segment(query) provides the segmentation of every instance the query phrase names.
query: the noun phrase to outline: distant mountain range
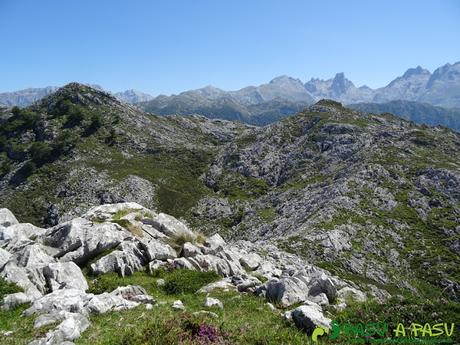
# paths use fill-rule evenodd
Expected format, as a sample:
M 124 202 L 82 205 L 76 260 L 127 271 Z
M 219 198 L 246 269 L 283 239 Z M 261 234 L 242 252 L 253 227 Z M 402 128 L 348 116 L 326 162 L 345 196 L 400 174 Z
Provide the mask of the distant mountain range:
M 183 115 L 198 114 L 211 118 L 218 118 L 243 122 L 256 125 L 265 125 L 295 113 L 307 106 L 321 99 L 331 99 L 346 104 L 353 104 L 353 108 L 379 112 L 391 112 L 420 123 L 445 125 L 458 130 L 458 110 L 447 110 L 440 108 L 460 108 L 460 61 L 437 68 L 433 73 L 421 67 L 411 68 L 384 87 L 373 89 L 366 86 L 357 87 L 341 73 L 337 73 L 335 77 L 327 80 L 312 79 L 304 84 L 301 80 L 286 76 L 281 76 L 259 86 L 250 86 L 234 91 L 227 91 L 211 86 L 183 92 L 177 95 L 160 95 L 155 97 L 139 91 L 131 90 L 114 93 L 115 98 L 127 103 L 136 104 L 145 111 L 161 115 L 179 114 Z M 0 103 L 9 106 L 17 105 L 23 107 L 32 103 L 55 91 L 57 87 L 45 87 L 4 93 L 0 93 Z M 367 103 L 358 107 L 358 103 Z M 100 85 L 95 87 L 101 89 Z
M 186 91 L 178 95 L 167 96 L 161 95 L 148 102 L 138 103 L 139 107 L 148 112 L 161 115 L 178 114 L 199 114 L 211 118 L 219 118 L 227 120 L 235 120 L 256 125 L 265 125 L 297 112 L 313 102 L 313 98 L 305 89 L 300 80 L 285 76 L 281 76 L 265 84 L 256 87 L 251 86 L 235 91 L 226 91 L 210 86 L 195 90 Z
M 460 109 L 456 108 L 448 109 L 431 105 L 430 104 L 410 101 L 404 101 L 398 100 L 384 103 L 360 103 L 347 105 L 349 106 L 347 107 L 364 112 L 377 114 L 390 113 L 419 124 L 424 124 L 432 126 L 441 125 L 454 129 L 460 132 Z
M 440 108 L 460 107 L 460 61 L 452 65 L 448 64 L 435 70 L 432 74 L 421 67 L 411 68 L 384 87 L 376 89 L 372 89 L 366 86 L 357 87 L 341 73 L 329 80 L 313 79 L 304 84 L 300 80 L 285 76 L 277 77 L 268 83 L 256 87 L 252 86 L 236 91 L 226 91 L 210 86 L 200 89 L 187 91 L 177 95 L 167 96 L 161 95 L 150 101 L 137 104 L 145 111 L 160 115 L 179 114 L 199 114 L 211 118 L 219 118 L 244 122 L 256 125 L 265 125 L 281 118 L 295 113 L 301 108 L 321 99 L 332 99 L 359 108 L 356 104 L 366 103 L 360 107 L 365 111 L 390 112 L 419 123 L 431 124 L 441 124 L 458 130 L 460 120 L 459 111 Z

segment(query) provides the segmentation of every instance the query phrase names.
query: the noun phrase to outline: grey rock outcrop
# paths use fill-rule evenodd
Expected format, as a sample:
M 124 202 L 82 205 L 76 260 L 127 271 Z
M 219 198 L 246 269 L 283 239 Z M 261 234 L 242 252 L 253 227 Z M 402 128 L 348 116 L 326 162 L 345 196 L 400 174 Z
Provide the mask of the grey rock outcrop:
M 50 291 L 54 291 L 60 289 L 79 289 L 85 291 L 88 289 L 88 284 L 79 267 L 75 263 L 71 262 L 65 262 L 61 263 L 51 263 L 44 267 L 43 274 L 47 282 L 47 285 Z
M 13 213 L 9 210 L 5 208 L 1 208 L 0 211 L 0 226 L 7 227 L 14 225 L 19 223 Z
M 216 307 L 220 309 L 223 309 L 223 304 L 219 299 L 210 297 L 207 297 L 204 302 L 203 306 L 208 308 L 212 307 Z
M 292 319 L 296 326 L 310 335 L 316 327 L 330 328 L 331 320 L 325 317 L 320 306 L 312 302 L 305 303 L 306 304 L 284 314 L 286 319 Z

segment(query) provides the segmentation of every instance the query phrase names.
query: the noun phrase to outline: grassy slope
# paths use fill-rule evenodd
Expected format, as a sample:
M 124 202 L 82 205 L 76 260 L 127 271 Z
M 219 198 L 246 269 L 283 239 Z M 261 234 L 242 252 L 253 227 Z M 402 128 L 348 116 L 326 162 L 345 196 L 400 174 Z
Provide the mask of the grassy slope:
M 132 277 L 121 278 L 114 274 L 107 274 L 94 280 L 89 276 L 90 292 L 99 293 L 112 290 L 118 286 L 131 284 L 142 285 L 158 302 L 150 312 L 142 305 L 136 309 L 91 316 L 91 326 L 75 344 L 109 345 L 146 344 L 208 344 L 206 337 L 200 337 L 195 332 L 200 328 L 208 328 L 223 341 L 219 344 L 307 344 L 306 335 L 299 331 L 295 327 L 284 322 L 279 313 L 272 312 L 266 305 L 262 298 L 235 292 L 213 292 L 209 296 L 221 299 L 225 309 L 211 308 L 204 308 L 203 305 L 206 295 L 192 292 L 190 286 L 197 288 L 205 285 L 216 278 L 213 274 L 185 271 L 178 272 L 174 271 L 170 273 L 162 272 L 154 277 L 138 271 Z M 21 307 L 13 311 L 0 311 L 0 331 L 12 330 L 15 336 L 0 336 L 0 343 L 7 345 L 25 344 L 35 337 L 44 335 L 49 328 L 33 330 L 33 317 L 21 317 L 21 313 L 26 307 Z M 161 277 L 166 280 L 166 286 L 175 285 L 179 292 L 167 293 L 168 289 L 157 287 L 156 280 Z M 218 319 L 207 316 L 192 316 L 193 311 L 209 310 L 218 314 Z M 181 299 L 186 307 L 186 312 L 174 310 L 169 306 L 177 299 Z
M 128 311 L 111 312 L 100 315 L 90 315 L 91 325 L 75 343 L 82 345 L 86 344 L 97 345 L 182 344 L 186 345 L 203 344 L 311 344 L 309 337 L 281 318 L 282 310 L 273 312 L 267 306 L 264 299 L 247 294 L 240 294 L 236 292 L 213 292 L 209 295 L 223 301 L 224 309 L 212 308 L 204 308 L 203 303 L 206 295 L 194 293 L 193 290 L 217 278 L 212 274 L 189 271 L 175 271 L 171 273 L 161 271 L 154 276 L 139 272 L 130 277 L 121 278 L 114 274 L 107 274 L 96 278 L 88 277 L 90 284 L 90 292 L 99 293 L 112 290 L 118 286 L 132 284 L 143 286 L 157 301 L 152 310 L 146 310 L 144 305 Z M 351 305 L 345 311 L 337 313 L 328 307 L 327 315 L 338 322 L 356 324 L 361 323 L 386 322 L 390 325 L 386 337 L 392 337 L 392 331 L 400 321 L 409 326 L 411 322 L 419 323 L 454 322 L 460 310 L 459 305 L 445 300 L 438 301 L 407 299 L 402 300 L 395 297 L 383 305 L 372 302 Z M 54 325 L 33 330 L 34 317 L 21 317 L 24 306 L 13 310 L 0 312 L 0 330 L 15 332 L 10 336 L 0 336 L 0 344 L 11 345 L 26 344 L 33 339 L 45 335 Z M 180 292 L 176 292 L 157 286 L 156 281 L 160 278 L 165 279 L 167 286 L 173 284 Z M 334 342 L 325 339 L 318 344 L 332 344 L 344 345 L 350 343 L 344 335 Z M 174 310 L 169 306 L 177 299 L 181 299 L 186 308 L 185 312 Z M 205 315 L 193 316 L 192 312 L 208 310 L 218 314 L 217 318 Z M 460 341 L 458 331 L 453 336 L 453 341 Z

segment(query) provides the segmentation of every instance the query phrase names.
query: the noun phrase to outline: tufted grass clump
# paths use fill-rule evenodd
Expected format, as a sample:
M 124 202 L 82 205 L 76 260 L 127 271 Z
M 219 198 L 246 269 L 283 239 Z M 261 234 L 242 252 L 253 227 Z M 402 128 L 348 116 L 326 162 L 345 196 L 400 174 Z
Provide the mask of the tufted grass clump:
M 11 283 L 2 278 L 0 278 L 0 303 L 4 301 L 3 300 L 4 296 L 10 294 L 19 292 L 23 292 L 23 289 L 13 283 Z
M 112 219 L 115 220 L 119 220 L 125 216 L 131 213 L 138 211 L 138 209 L 126 208 L 127 209 L 122 209 L 118 211 L 113 215 Z
M 88 293 L 99 294 L 106 292 L 110 292 L 114 290 L 119 286 L 134 285 L 138 285 L 142 286 L 150 293 L 156 293 L 156 280 L 144 272 L 136 272 L 132 275 L 124 278 L 120 276 L 115 272 L 111 272 L 98 276 L 95 278 L 91 277 L 87 277 L 89 288 Z
M 180 253 L 184 244 L 188 242 L 193 243 L 196 241 L 196 237 L 188 233 L 182 232 L 181 232 L 172 236 L 168 239 L 168 243 L 172 248 L 176 250 L 177 253 Z
M 199 244 L 204 244 L 204 242 L 205 242 L 207 238 L 202 232 L 198 232 L 196 237 L 195 242 Z
M 113 220 L 112 222 L 117 224 L 121 226 L 130 232 L 134 235 L 139 237 L 143 237 L 143 233 L 141 228 L 139 226 L 132 223 L 129 220 L 125 219 L 119 219 L 117 220 Z

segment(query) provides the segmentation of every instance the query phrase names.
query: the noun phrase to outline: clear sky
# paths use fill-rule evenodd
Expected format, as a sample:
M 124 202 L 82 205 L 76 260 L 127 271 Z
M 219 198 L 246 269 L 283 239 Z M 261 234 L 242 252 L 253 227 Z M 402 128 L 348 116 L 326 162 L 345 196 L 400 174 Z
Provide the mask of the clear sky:
M 448 62 L 452 63 L 460 60 L 460 0 L 410 0 L 322 1 L 220 0 L 166 0 L 162 1 L 72 0 L 0 0 L 0 92 L 51 85 L 62 85 L 71 81 L 99 84 L 108 90 L 117 91 L 134 88 L 156 95 L 174 93 L 211 84 L 227 90 L 264 83 L 276 76 L 286 74 L 306 81 L 313 77 L 330 78 L 337 72 L 342 72 L 357 85 L 383 86 L 410 67 L 420 65 L 431 70 Z

